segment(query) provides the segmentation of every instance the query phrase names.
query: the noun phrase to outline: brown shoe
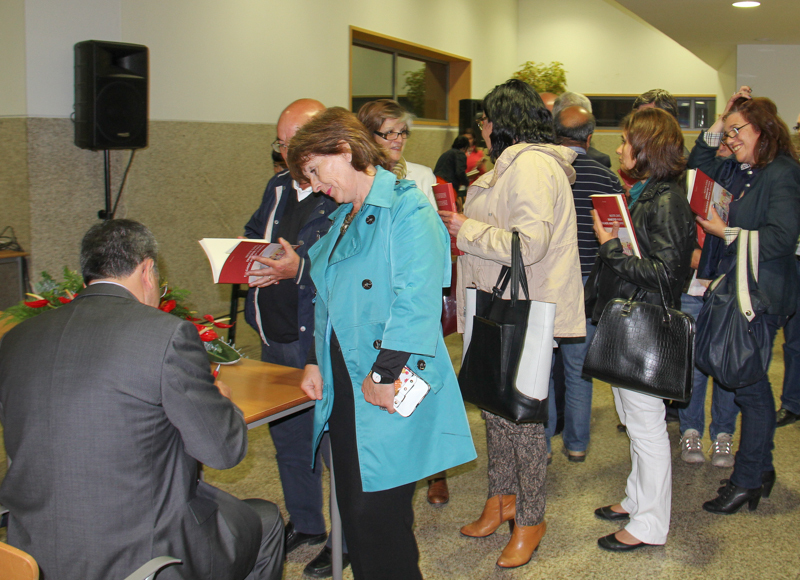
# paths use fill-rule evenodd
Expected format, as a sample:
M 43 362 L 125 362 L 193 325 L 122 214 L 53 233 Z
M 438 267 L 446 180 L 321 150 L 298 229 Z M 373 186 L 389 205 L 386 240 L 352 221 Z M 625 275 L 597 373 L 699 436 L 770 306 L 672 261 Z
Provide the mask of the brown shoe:
M 509 521 L 513 526 L 513 520 L 515 516 L 515 495 L 498 495 L 488 499 L 481 515 L 479 519 L 461 528 L 461 533 L 466 536 L 473 537 L 486 537 L 494 533 L 503 522 Z
M 449 491 L 446 477 L 445 477 L 428 480 L 428 488 L 427 499 L 428 503 L 437 507 L 441 507 L 449 502 Z
M 497 562 L 497 566 L 504 568 L 515 568 L 527 564 L 538 546 L 546 531 L 546 522 L 543 520 L 541 524 L 533 526 L 527 526 L 515 525 L 509 542 L 503 551 Z

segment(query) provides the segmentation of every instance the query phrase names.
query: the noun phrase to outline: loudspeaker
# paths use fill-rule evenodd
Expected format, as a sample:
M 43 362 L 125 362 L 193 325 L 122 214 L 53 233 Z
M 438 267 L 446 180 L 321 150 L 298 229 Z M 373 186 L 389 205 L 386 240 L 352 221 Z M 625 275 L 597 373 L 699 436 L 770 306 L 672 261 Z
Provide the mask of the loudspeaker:
M 474 99 L 461 99 L 459 102 L 459 134 L 463 134 L 468 128 L 472 128 L 473 132 L 477 137 L 477 145 L 484 148 L 486 145 L 481 135 L 481 132 L 476 121 L 476 116 L 483 111 L 483 104 L 482 100 Z
M 74 108 L 75 144 L 80 148 L 96 150 L 127 149 L 145 148 L 148 143 L 148 47 L 141 45 L 90 40 L 75 44 L 75 103 Z
M 26 271 L 24 261 L 24 256 L 27 255 L 16 252 L 0 252 L 0 310 L 4 310 L 9 307 L 23 300 L 26 290 Z

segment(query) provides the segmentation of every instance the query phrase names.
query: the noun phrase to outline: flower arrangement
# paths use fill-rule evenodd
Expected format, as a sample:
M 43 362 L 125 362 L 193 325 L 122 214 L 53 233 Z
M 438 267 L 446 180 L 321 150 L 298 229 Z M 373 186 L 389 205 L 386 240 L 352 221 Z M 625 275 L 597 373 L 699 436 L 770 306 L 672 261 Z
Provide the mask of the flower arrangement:
M 185 303 L 190 292 L 184 289 L 172 288 L 165 283 L 163 286 L 164 290 L 158 309 L 162 311 L 192 322 L 196 328 L 212 363 L 223 364 L 232 364 L 244 356 L 230 343 L 221 338 L 215 329 L 224 329 L 231 328 L 233 324 L 228 324 L 229 317 L 217 318 L 207 314 L 199 318 L 192 316 L 197 313 L 189 309 Z M 7 318 L 20 322 L 42 313 L 70 303 L 78 292 L 84 287 L 82 276 L 77 271 L 72 271 L 65 267 L 63 271 L 63 281 L 57 281 L 46 271 L 41 273 L 41 281 L 34 285 L 34 293 L 28 293 L 29 300 L 25 300 L 6 309 L 0 319 Z

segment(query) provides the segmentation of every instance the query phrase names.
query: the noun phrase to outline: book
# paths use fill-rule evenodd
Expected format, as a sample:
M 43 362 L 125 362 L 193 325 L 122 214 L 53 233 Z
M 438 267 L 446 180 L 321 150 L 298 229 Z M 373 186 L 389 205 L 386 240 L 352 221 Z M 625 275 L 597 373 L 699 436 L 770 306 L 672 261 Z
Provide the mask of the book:
M 455 191 L 451 183 L 436 184 L 432 187 L 438 210 L 445 211 L 457 212 L 456 197 Z M 456 244 L 456 240 L 451 234 L 451 255 L 459 256 L 465 253 L 458 249 Z
M 727 225 L 729 217 L 729 206 L 733 195 L 700 170 L 689 169 L 687 173 L 687 195 L 692 211 L 696 214 L 707 220 L 711 218 L 712 206 Z
M 641 258 L 641 254 L 632 225 L 631 218 L 624 195 L 620 194 L 596 194 L 590 196 L 595 210 L 598 214 L 605 229 L 613 228 L 615 221 L 619 226 L 618 235 L 625 255 L 631 255 Z
M 242 284 L 254 280 L 256 276 L 246 276 L 245 272 L 254 269 L 259 269 L 264 266 L 255 260 L 256 256 L 277 260 L 285 255 L 285 251 L 279 243 L 270 243 L 265 240 L 224 238 L 204 238 L 198 242 L 205 252 L 211 266 L 214 282 L 226 284 Z

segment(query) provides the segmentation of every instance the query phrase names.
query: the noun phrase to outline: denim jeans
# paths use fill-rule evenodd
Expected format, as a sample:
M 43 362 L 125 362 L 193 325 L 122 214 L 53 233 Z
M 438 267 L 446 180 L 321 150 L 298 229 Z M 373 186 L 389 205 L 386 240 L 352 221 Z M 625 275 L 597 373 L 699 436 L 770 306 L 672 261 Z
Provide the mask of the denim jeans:
M 689 429 L 695 429 L 703 437 L 705 422 L 705 403 L 707 387 L 709 376 L 695 367 L 693 375 L 693 393 L 687 407 L 678 409 L 681 435 Z M 734 392 L 723 389 L 714 379 L 711 412 L 710 436 L 712 441 L 721 433 L 734 434 L 738 409 L 734 401 Z M 696 321 L 703 303 L 702 297 L 683 294 L 681 298 L 682 312 L 691 315 Z
M 752 489 L 761 487 L 761 473 L 773 470 L 772 455 L 774 434 L 776 427 L 776 412 L 768 373 L 762 379 L 752 385 L 735 390 L 735 402 L 742 412 L 740 446 L 735 458 L 735 465 L 730 481 L 737 486 Z M 785 316 L 763 314 L 763 318 L 768 326 L 772 345 L 777 330 L 786 320 Z
M 781 407 L 795 414 L 800 414 L 800 296 L 799 294 L 797 312 L 789 319 L 784 328 L 784 370 L 783 392 L 781 398 Z M 800 260 L 797 264 L 798 277 L 800 278 Z
M 586 324 L 586 338 L 562 338 L 559 344 L 564 364 L 565 391 L 564 426 L 562 433 L 563 444 L 567 450 L 575 452 L 585 452 L 589 446 L 592 396 L 592 378 L 582 374 L 582 369 L 587 350 L 596 327 L 588 318 Z M 547 439 L 548 451 L 550 451 L 550 439 L 555 434 L 557 413 L 554 383 L 551 377 L 549 397 L 549 420 L 545 431 Z

